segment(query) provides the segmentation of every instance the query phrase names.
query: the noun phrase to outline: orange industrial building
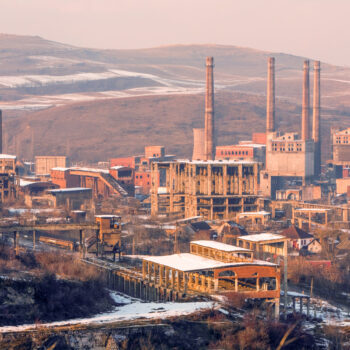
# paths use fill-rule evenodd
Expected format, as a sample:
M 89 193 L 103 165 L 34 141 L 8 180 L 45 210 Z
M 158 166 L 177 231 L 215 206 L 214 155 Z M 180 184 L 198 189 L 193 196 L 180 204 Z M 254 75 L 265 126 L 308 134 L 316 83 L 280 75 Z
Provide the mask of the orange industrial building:
M 173 294 L 183 295 L 201 293 L 220 293 L 233 292 L 240 293 L 248 299 L 262 299 L 275 305 L 275 317 L 279 318 L 279 311 L 281 283 L 281 275 L 279 266 L 266 260 L 254 259 L 253 255 L 269 255 L 281 251 L 281 255 L 285 256 L 287 243 L 286 238 L 282 236 L 270 234 L 262 235 L 263 240 L 259 239 L 258 235 L 246 236 L 245 245 L 257 247 L 255 252 L 250 248 L 230 245 L 214 241 L 199 240 L 190 242 L 190 253 L 183 253 L 164 256 L 142 256 L 142 278 L 166 300 L 170 299 Z M 283 290 L 287 291 L 286 283 Z
M 229 159 L 242 160 L 256 161 L 265 164 L 266 150 L 266 144 L 255 144 L 246 142 L 241 142 L 237 145 L 216 146 L 216 154 L 215 159 L 218 160 L 231 160 Z
M 55 168 L 51 169 L 51 181 L 63 188 L 80 187 L 92 189 L 94 197 L 100 197 L 105 198 L 111 195 L 124 196 L 134 196 L 134 170 L 129 167 L 113 167 L 109 170 L 101 169 L 78 167 L 72 167 L 70 168 Z
M 113 167 L 120 166 L 128 167 L 134 169 L 134 182 L 135 188 L 137 193 L 144 194 L 149 194 L 152 185 L 151 180 L 151 165 L 155 162 L 170 161 L 175 159 L 175 155 L 165 155 L 165 146 L 146 146 L 144 155 L 125 157 L 118 158 L 114 158 L 110 159 L 110 165 L 112 170 Z M 159 178 L 158 181 L 159 184 Z

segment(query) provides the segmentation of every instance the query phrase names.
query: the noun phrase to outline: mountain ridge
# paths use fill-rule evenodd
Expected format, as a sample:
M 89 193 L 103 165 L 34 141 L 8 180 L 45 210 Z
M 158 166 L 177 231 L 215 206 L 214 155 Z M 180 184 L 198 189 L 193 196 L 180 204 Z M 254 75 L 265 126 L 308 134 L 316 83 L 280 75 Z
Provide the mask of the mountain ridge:
M 220 144 L 228 144 L 250 136 L 251 131 L 264 131 L 267 58 L 270 52 L 227 45 L 174 45 L 145 49 L 123 50 L 101 50 L 75 47 L 34 36 L 28 37 L 0 36 L 0 107 L 3 111 L 6 136 L 5 148 L 8 152 L 17 153 L 28 159 L 32 158 L 30 143 L 34 132 L 34 154 L 56 154 L 68 152 L 74 160 L 95 161 L 109 157 L 140 153 L 143 146 L 152 143 L 162 143 L 169 147 L 169 152 L 188 157 L 192 154 L 192 127 L 202 127 L 204 118 L 205 56 L 214 56 L 217 128 Z M 302 66 L 304 58 L 282 53 L 274 53 L 276 60 L 276 90 L 278 114 L 282 129 L 298 130 L 300 126 L 300 110 L 302 87 Z M 328 139 L 329 127 L 335 123 L 342 125 L 348 123 L 350 112 L 350 68 L 322 64 L 321 82 L 323 117 L 322 133 Z M 95 123 L 98 115 L 101 123 Z M 312 88 L 312 73 L 309 84 Z

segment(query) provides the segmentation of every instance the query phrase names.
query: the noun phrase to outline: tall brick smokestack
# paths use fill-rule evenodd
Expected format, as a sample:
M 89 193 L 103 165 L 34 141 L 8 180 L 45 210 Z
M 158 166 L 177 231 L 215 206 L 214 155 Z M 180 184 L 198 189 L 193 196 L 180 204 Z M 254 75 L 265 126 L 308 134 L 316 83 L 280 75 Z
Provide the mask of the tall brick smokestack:
M 3 153 L 3 144 L 2 137 L 3 139 L 2 135 L 3 137 L 2 118 L 2 110 L 0 110 L 0 153 Z
M 267 103 L 266 116 L 267 116 L 266 123 L 267 121 L 266 127 L 266 131 L 267 133 L 276 131 L 275 130 L 275 58 L 273 57 L 269 57 L 268 62 L 267 88 Z
M 213 61 L 213 57 L 206 57 L 206 85 L 205 108 L 205 160 L 212 160 L 215 158 L 214 129 L 214 91 L 213 68 L 214 66 Z
M 303 73 L 303 86 L 302 107 L 302 122 L 301 139 L 304 140 L 308 140 L 310 139 L 309 114 L 309 62 L 307 59 L 305 62 L 304 60 Z
M 321 147 L 320 124 L 320 61 L 314 61 L 314 76 L 313 99 L 313 124 L 312 137 L 315 143 L 315 175 L 318 176 L 321 171 Z

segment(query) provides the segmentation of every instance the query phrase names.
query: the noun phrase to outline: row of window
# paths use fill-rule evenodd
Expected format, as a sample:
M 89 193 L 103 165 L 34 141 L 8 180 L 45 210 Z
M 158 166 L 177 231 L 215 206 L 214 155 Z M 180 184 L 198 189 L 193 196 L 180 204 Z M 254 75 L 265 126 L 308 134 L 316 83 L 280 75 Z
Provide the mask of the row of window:
M 300 143 L 288 143 L 287 145 L 288 147 L 292 147 L 296 146 L 301 148 L 302 146 L 302 144 Z M 281 143 L 276 143 L 278 142 L 274 143 L 273 142 L 272 147 L 276 147 L 280 146 L 281 148 L 281 146 L 285 147 L 285 143 L 283 141 L 282 145 Z
M 221 151 L 221 155 L 248 155 L 248 151 Z
M 275 148 L 271 149 L 274 151 L 284 152 L 287 150 L 284 148 L 279 148 L 278 150 L 276 146 Z M 294 148 L 288 148 L 287 151 L 289 152 L 293 152 L 295 151 Z M 300 148 L 296 148 L 297 153 L 298 152 L 302 151 L 302 149 Z
M 342 139 L 339 137 L 336 138 L 336 143 L 339 144 L 347 144 L 349 143 L 348 138 L 349 137 L 343 137 Z
M 142 179 L 143 177 L 143 175 L 136 175 L 136 179 Z M 147 174 L 147 178 L 151 177 L 149 176 L 151 175 Z

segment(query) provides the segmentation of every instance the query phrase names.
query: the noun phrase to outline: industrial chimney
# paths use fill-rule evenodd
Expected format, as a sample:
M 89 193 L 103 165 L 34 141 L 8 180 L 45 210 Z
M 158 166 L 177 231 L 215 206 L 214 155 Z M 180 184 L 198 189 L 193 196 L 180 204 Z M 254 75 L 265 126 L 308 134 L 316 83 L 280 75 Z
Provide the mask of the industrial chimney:
M 206 57 L 206 85 L 205 108 L 205 160 L 211 160 L 215 159 L 214 128 L 214 92 L 213 69 L 214 66 L 213 61 L 213 57 Z
M 314 61 L 314 77 L 313 100 L 313 124 L 312 137 L 314 141 L 315 145 L 315 174 L 316 176 L 320 175 L 321 169 L 321 153 L 320 122 L 320 61 Z
M 305 62 L 304 60 L 303 73 L 303 86 L 302 107 L 302 122 L 301 139 L 305 141 L 310 139 L 309 116 L 309 62 L 307 59 Z
M 275 130 L 275 58 L 273 57 L 269 57 L 268 61 L 268 65 L 267 88 L 267 104 L 266 115 L 267 117 L 266 122 L 267 120 L 266 131 L 267 133 L 276 131 Z
M 3 149 L 2 144 L 3 146 L 2 137 L 3 132 L 2 128 L 3 130 L 2 125 L 2 110 L 0 110 L 0 154 L 4 153 L 3 152 Z

